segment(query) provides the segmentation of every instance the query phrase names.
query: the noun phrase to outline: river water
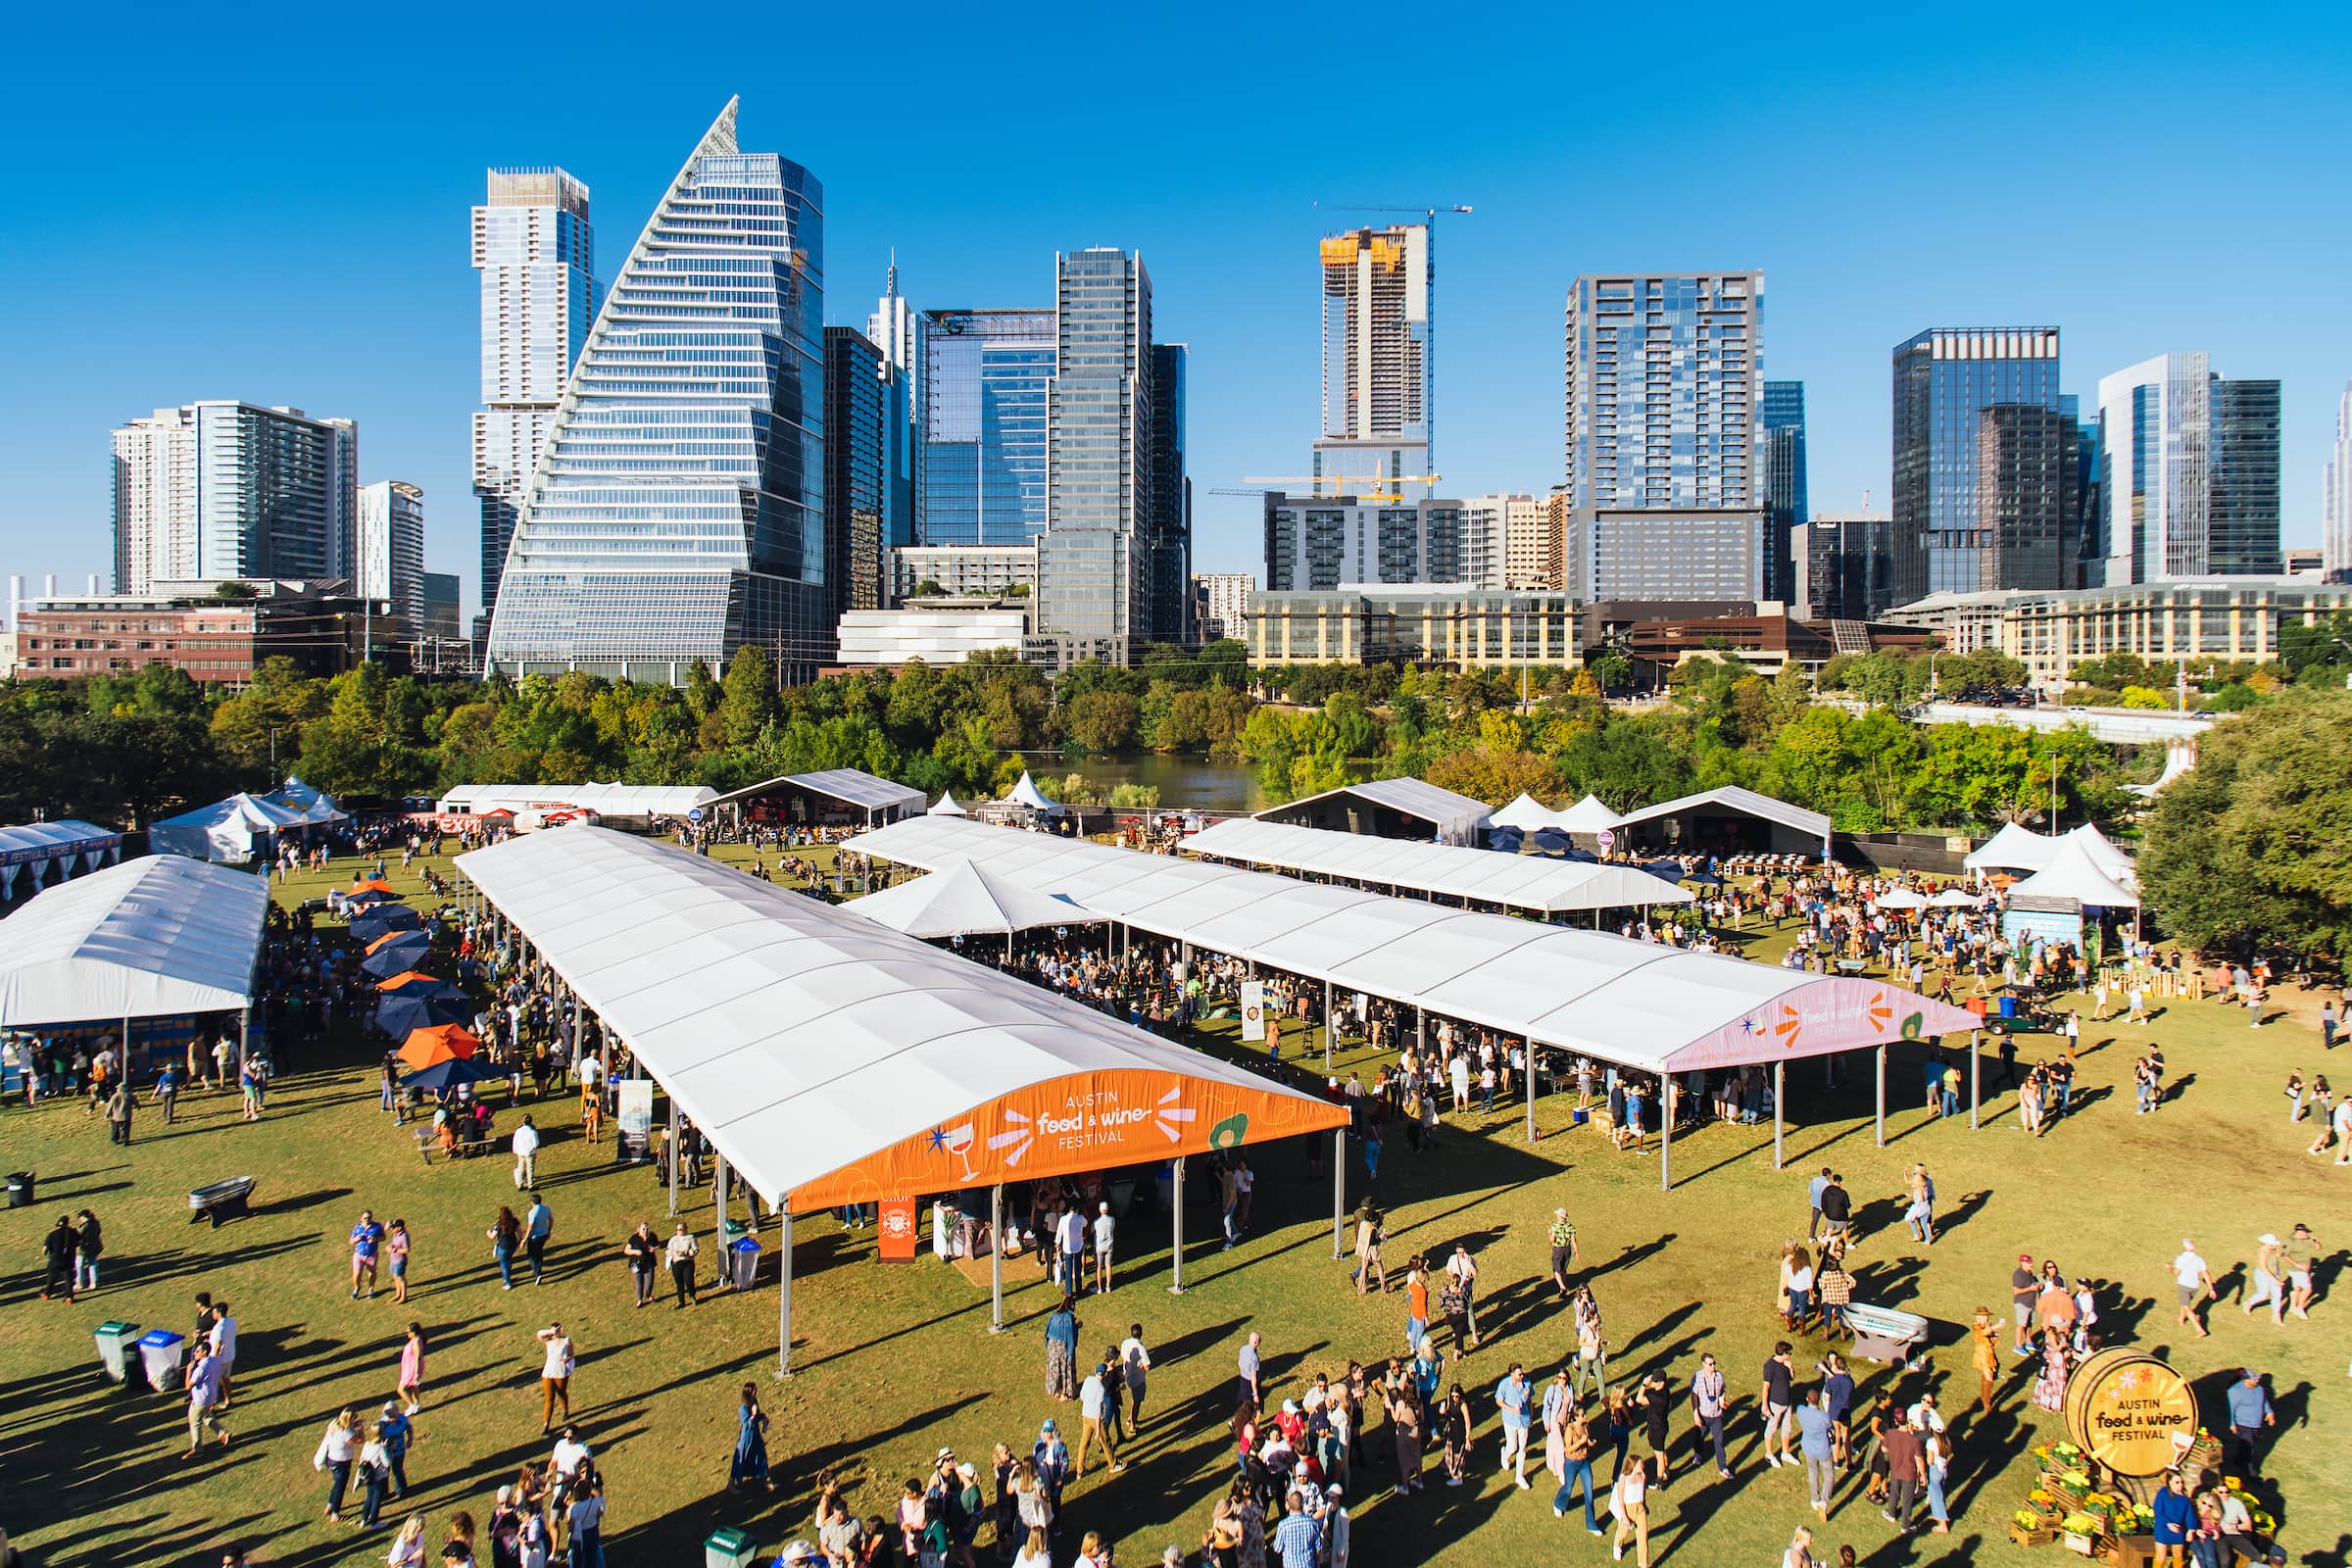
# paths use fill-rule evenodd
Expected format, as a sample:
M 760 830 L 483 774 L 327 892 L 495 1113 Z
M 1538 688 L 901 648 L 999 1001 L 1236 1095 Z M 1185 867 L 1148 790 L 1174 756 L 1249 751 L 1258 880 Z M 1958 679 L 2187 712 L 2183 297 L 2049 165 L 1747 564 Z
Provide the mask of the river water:
M 1148 754 L 1106 759 L 1066 760 L 1031 753 L 1031 770 L 1041 777 L 1058 778 L 1074 771 L 1083 774 L 1106 799 L 1112 786 L 1129 783 L 1158 787 L 1161 807 L 1239 812 L 1256 811 L 1267 804 L 1251 765 L 1186 755 Z

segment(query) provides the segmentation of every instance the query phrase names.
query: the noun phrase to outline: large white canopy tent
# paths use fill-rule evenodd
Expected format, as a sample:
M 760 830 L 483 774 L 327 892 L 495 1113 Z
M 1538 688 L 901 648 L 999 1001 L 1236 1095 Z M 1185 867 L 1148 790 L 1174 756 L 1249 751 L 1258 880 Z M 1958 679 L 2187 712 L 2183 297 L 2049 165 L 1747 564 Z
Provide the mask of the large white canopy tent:
M 1415 838 L 1452 845 L 1474 845 L 1491 812 L 1484 803 L 1415 778 L 1403 777 L 1349 784 L 1254 812 L 1259 819 L 1390 839 Z
M 1094 923 L 1103 918 L 1057 895 L 1041 894 L 1004 880 L 965 861 L 953 861 L 943 868 L 883 891 L 848 902 L 843 907 L 904 934 L 930 941 L 981 935 L 1004 936 L 1010 956 L 1013 936 L 1021 930 Z
M 2085 907 L 2114 908 L 2139 908 L 2139 897 L 2107 870 L 2083 842 L 2071 836 L 2061 839 L 2049 861 L 2033 875 L 2015 884 L 2009 891 L 2013 906 L 2021 901 L 2045 900 L 2067 901 Z
M 1059 995 L 660 842 L 585 827 L 516 839 L 460 857 L 458 869 L 667 1093 L 752 1189 L 784 1213 L 781 1368 L 789 1370 L 791 1216 L 814 1208 L 1084 1171 L 1347 1126 L 1346 1109 L 1145 1033 Z
M 14 899 L 19 874 L 28 871 L 30 890 L 37 891 L 49 870 L 57 869 L 62 879 L 71 877 L 77 858 L 92 870 L 107 857 L 120 860 L 122 834 L 76 818 L 0 828 L 0 900 Z
M 147 836 L 153 852 L 219 863 L 242 863 L 267 851 L 280 833 L 318 824 L 306 819 L 305 810 L 276 804 L 264 797 L 241 793 L 219 802 L 151 824 Z
M 1619 826 L 1625 819 L 1589 792 L 1573 805 L 1556 813 L 1558 826 L 1570 832 L 1590 835 Z
M 1325 982 L 1329 1019 L 1335 990 L 1357 991 L 1657 1075 L 1769 1063 L 1971 1030 L 1974 1015 L 1884 982 L 1784 969 L 1740 959 L 1174 858 L 1149 856 L 1090 841 L 1043 838 L 965 820 L 925 816 L 853 838 L 848 850 L 928 870 L 961 858 L 1034 891 L 1060 894 L 1138 930 Z M 1527 1136 L 1535 1137 L 1532 1073 Z
M 969 812 L 955 801 L 951 792 L 944 790 L 940 800 L 928 808 L 930 814 L 956 816 L 967 816 Z
M 1963 868 L 1980 872 L 1986 869 L 2014 870 L 2036 870 L 2048 863 L 2056 851 L 2058 840 L 2012 821 L 2006 823 L 1984 844 L 1964 858 Z
M 612 783 L 514 785 L 473 784 L 455 787 L 438 802 L 442 813 L 483 815 L 499 810 L 511 812 L 583 810 L 608 818 L 648 819 L 657 816 L 683 817 L 694 808 L 708 806 L 717 799 L 717 792 L 707 786 L 662 785 L 631 785 Z
M 1516 828 L 1526 833 L 1542 828 L 1561 826 L 1560 813 L 1537 801 L 1529 794 L 1523 792 L 1512 801 L 1492 812 L 1487 820 L 1489 828 Z
M 2132 859 L 2104 836 L 2095 825 L 2086 822 L 2069 831 L 2061 842 L 2079 846 L 2088 858 L 2112 879 L 2126 887 L 2136 887 L 2136 868 Z
M 1066 808 L 1045 796 L 1035 783 L 1030 773 L 1024 770 L 1006 799 L 1008 804 L 1018 806 L 1048 816 L 1059 816 Z
M 289 814 L 295 825 L 319 825 L 348 819 L 334 798 L 307 784 L 297 776 L 290 775 L 283 786 L 255 798 L 263 803 Z
M 0 924 L 0 1027 L 19 1028 L 122 1020 L 127 1044 L 129 1019 L 250 1009 L 270 894 L 264 878 L 176 856 L 159 855 L 136 858 L 44 890 Z
M 1181 848 L 1210 858 L 1340 878 L 1423 894 L 1490 903 L 1542 915 L 1691 902 L 1693 893 L 1632 866 L 1502 854 L 1479 849 L 1376 838 L 1251 818 L 1222 820 L 1184 840 Z
M 1825 863 L 1832 854 L 1832 822 L 1827 815 L 1738 786 L 1724 786 L 1632 810 L 1618 816 L 1614 827 L 1629 828 L 1651 822 L 1688 824 L 1694 828 L 1707 822 L 1749 819 L 1765 823 L 1773 845 L 1802 844 L 1804 853 L 1812 854 L 1815 846 Z M 1684 833 L 1675 848 L 1686 851 L 1692 847 L 1693 834 Z

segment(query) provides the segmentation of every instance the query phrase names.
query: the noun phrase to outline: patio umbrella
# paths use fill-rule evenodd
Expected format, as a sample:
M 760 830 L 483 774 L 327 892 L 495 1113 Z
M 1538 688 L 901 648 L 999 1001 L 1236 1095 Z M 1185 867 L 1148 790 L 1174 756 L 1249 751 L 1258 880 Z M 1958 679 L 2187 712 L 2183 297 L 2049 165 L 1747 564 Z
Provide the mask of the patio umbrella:
M 1679 880 L 1686 883 L 1703 886 L 1724 886 L 1724 879 L 1717 874 L 1702 869 L 1682 875 Z
M 376 937 L 363 944 L 363 952 L 372 955 L 384 948 L 397 942 L 425 935 L 420 929 L 408 929 L 392 931 Z
M 346 896 L 345 901 L 347 908 L 366 908 L 385 904 L 397 904 L 401 896 L 379 886 L 372 886 Z
M 481 1042 L 469 1029 L 458 1024 L 446 1024 L 414 1030 L 399 1051 L 400 1060 L 411 1069 L 421 1070 L 448 1059 L 470 1056 L 480 1048 Z
M 1957 886 L 1953 886 L 1940 893 L 1932 901 L 1932 906 L 1950 908 L 1980 908 L 1985 901 Z
M 461 999 L 464 994 L 454 983 L 423 971 L 411 969 L 403 971 L 377 983 L 379 993 L 418 996 L 435 995 Z
M 1579 848 L 1573 848 L 1564 853 L 1563 859 L 1587 863 L 1600 863 L 1599 857 L 1594 853 Z
M 1908 889 L 1897 888 L 1880 896 L 1874 902 L 1874 906 L 1883 909 L 1894 909 L 1913 910 L 1930 907 L 1930 901 L 1924 896 Z
M 423 930 L 423 918 L 406 905 L 390 904 L 376 906 L 353 917 L 349 929 L 354 939 L 364 944 L 370 943 L 383 936 L 397 932 Z
M 365 973 L 379 981 L 413 969 L 431 955 L 431 941 L 423 932 L 400 932 L 383 939 L 371 948 L 360 966 Z
M 418 992 L 390 996 L 378 1004 L 374 1017 L 377 1030 L 393 1038 L 404 1039 L 418 1029 L 470 1021 L 473 1006 L 462 997 L 452 997 Z
M 356 882 L 346 891 L 348 896 L 370 892 L 392 893 L 396 891 L 389 882 L 381 879 L 370 879 Z
M 1670 858 L 1662 858 L 1644 865 L 1642 869 L 1649 874 L 1661 877 L 1670 882 L 1679 882 L 1685 875 L 1681 861 Z
M 1573 847 L 1573 842 L 1565 830 L 1554 827 L 1537 828 L 1529 837 L 1531 843 L 1536 849 L 1548 853 L 1563 853 Z
M 466 1083 L 477 1083 L 500 1076 L 498 1070 L 469 1057 L 452 1056 L 435 1064 L 407 1074 L 402 1081 L 403 1087 L 427 1092 L 436 1092 Z
M 1488 837 L 1490 850 L 1514 854 L 1521 850 L 1524 835 L 1521 829 L 1509 826 L 1489 828 Z

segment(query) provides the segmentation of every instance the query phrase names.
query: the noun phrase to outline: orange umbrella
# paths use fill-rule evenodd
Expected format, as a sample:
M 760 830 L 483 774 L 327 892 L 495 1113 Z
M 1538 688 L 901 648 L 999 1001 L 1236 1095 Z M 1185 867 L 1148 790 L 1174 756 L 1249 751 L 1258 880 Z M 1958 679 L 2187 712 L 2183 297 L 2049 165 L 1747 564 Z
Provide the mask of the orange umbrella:
M 482 1045 L 477 1036 L 461 1025 L 448 1024 L 416 1029 L 411 1032 L 399 1053 L 400 1060 L 412 1070 L 420 1070 L 450 1059 L 468 1057 Z
M 372 879 L 356 883 L 345 891 L 349 894 L 368 892 L 396 893 L 396 889 L 386 881 L 379 879 Z
M 422 971 L 409 970 L 377 983 L 380 992 L 393 992 L 415 983 L 422 982 L 433 985 L 448 985 L 441 978 Z

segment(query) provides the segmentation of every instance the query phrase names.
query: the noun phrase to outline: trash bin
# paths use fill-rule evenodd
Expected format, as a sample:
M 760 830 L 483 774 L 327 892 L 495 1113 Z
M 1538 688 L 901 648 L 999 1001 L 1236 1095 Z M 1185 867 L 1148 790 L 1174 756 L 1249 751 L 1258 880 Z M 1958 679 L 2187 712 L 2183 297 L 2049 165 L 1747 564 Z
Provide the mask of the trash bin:
M 35 1201 L 35 1174 L 30 1171 L 11 1173 L 7 1174 L 7 1207 L 14 1208 L 32 1206 Z
M 736 1290 L 749 1290 L 754 1286 L 761 1248 L 756 1239 L 746 1237 L 735 1242 L 731 1250 L 732 1284 Z
M 723 1231 L 723 1242 L 730 1247 L 739 1240 L 752 1234 L 751 1228 L 742 1222 L 729 1219 L 724 1222 Z
M 179 1386 L 184 1345 L 183 1335 L 165 1329 L 149 1331 L 137 1340 L 142 1369 L 148 1386 L 159 1392 L 169 1394 Z
M 102 1365 L 109 1380 L 118 1385 L 127 1385 L 131 1375 L 129 1348 L 140 1332 L 137 1324 L 119 1321 L 109 1321 L 100 1325 L 94 1334 Z
M 748 1533 L 731 1527 L 720 1527 L 706 1539 L 706 1568 L 741 1568 L 752 1563 L 756 1554 L 755 1541 Z
M 2013 1019 L 2017 1014 L 2017 998 L 2013 995 L 2005 993 L 1999 997 L 1998 1007 L 1998 1015 L 2005 1019 Z

